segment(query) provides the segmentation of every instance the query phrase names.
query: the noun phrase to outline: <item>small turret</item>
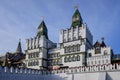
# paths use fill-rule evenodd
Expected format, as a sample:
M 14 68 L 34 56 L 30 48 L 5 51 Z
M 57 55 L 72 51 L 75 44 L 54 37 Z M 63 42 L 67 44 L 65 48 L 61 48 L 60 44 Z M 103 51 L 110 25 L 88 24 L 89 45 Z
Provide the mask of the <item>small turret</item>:
M 16 53 L 22 53 L 21 42 L 21 40 L 19 40 L 18 46 L 16 50 Z

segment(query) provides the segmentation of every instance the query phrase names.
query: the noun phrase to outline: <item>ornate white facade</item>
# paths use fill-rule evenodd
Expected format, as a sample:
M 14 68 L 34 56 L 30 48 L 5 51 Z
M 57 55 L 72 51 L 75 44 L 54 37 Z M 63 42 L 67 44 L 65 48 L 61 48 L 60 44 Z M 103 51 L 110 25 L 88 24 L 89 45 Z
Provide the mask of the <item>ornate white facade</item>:
M 66 68 L 84 66 L 102 65 L 113 63 L 112 62 L 112 57 L 113 53 L 111 47 L 105 45 L 104 41 L 103 39 L 101 43 L 97 41 L 93 46 L 93 37 L 86 23 L 83 23 L 82 18 L 78 9 L 76 9 L 76 10 L 72 17 L 72 23 L 70 27 L 70 28 L 60 30 L 60 39 L 59 41 L 60 47 L 56 47 L 57 45 L 51 41 L 49 39 L 47 33 L 47 28 L 44 22 L 45 21 L 42 21 L 38 28 L 37 36 L 35 38 L 31 38 L 26 40 L 26 48 L 25 52 L 26 56 L 25 62 L 27 67 L 29 68 L 40 69 L 55 69 Z
M 26 39 L 26 44 L 25 57 L 26 55 L 24 62 L 26 64 L 26 68 L 24 67 L 18 67 L 20 68 L 14 67 L 14 68 L 10 66 L 11 67 L 4 66 L 3 68 L 0 64 L 0 79 L 3 80 L 51 80 L 119 80 L 120 76 L 119 77 L 120 71 L 120 54 L 113 54 L 111 47 L 107 46 L 104 41 L 104 39 L 103 38 L 101 42 L 97 41 L 93 46 L 93 37 L 87 26 L 82 20 L 80 13 L 78 9 L 77 8 L 72 18 L 72 23 L 70 28 L 60 30 L 60 39 L 59 41 L 60 47 L 57 47 L 56 43 L 53 42 L 49 40 L 47 33 L 48 31 L 44 21 L 42 21 L 38 28 L 38 30 L 37 34 L 34 38 Z

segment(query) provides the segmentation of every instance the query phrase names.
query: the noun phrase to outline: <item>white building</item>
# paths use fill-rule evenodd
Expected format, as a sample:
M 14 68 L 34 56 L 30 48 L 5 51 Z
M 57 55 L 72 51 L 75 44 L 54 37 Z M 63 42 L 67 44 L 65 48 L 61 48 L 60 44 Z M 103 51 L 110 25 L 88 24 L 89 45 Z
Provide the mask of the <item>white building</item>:
M 93 46 L 93 37 L 86 24 L 82 22 L 82 18 L 78 9 L 76 9 L 76 10 L 72 17 L 72 23 L 70 27 L 71 28 L 60 30 L 60 38 L 59 42 L 61 47 L 57 47 L 56 43 L 53 42 L 49 40 L 48 35 L 48 31 L 44 21 L 43 19 L 40 25 L 39 25 L 37 34 L 34 38 L 26 39 L 26 48 L 25 53 L 26 57 L 24 61 L 26 65 L 25 67 L 21 66 L 21 67 L 6 66 L 8 65 L 2 66 L 0 64 L 0 79 L 3 80 L 51 80 L 119 80 L 120 76 L 119 77 L 120 71 L 120 54 L 113 54 L 111 47 L 107 46 L 105 43 L 103 37 L 101 42 L 97 41 Z M 20 53 L 22 52 L 21 45 L 19 41 L 18 47 L 16 51 Z
M 56 47 L 57 45 L 51 41 L 49 40 L 48 35 L 48 31 L 44 21 L 44 19 L 41 23 L 38 28 L 38 30 L 37 35 L 33 38 L 27 39 L 26 42 L 26 48 L 25 52 L 26 56 L 25 62 L 27 67 L 29 68 L 42 69 L 44 68 L 49 69 L 55 69 L 67 67 L 72 67 L 87 66 L 98 65 L 111 64 L 112 60 L 111 57 L 112 59 L 111 55 L 113 55 L 113 53 L 111 47 L 105 45 L 104 41 L 103 39 L 101 43 L 97 41 L 93 46 L 93 37 L 91 33 L 86 24 L 85 22 L 84 24 L 80 13 L 78 9 L 76 9 L 76 10 L 72 17 L 72 23 L 70 27 L 70 28 L 60 30 L 60 37 L 59 44 L 60 42 L 60 47 Z

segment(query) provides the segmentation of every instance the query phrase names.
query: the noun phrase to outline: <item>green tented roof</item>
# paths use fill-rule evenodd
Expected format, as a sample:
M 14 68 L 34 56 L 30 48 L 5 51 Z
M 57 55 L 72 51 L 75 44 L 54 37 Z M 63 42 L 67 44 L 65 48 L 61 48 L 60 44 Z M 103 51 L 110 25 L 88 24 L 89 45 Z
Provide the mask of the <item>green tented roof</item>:
M 37 36 L 40 37 L 42 36 L 40 35 L 44 35 L 48 40 L 48 31 L 46 26 L 44 20 L 43 20 L 38 27 L 38 31 Z M 42 31 L 40 31 L 41 28 Z

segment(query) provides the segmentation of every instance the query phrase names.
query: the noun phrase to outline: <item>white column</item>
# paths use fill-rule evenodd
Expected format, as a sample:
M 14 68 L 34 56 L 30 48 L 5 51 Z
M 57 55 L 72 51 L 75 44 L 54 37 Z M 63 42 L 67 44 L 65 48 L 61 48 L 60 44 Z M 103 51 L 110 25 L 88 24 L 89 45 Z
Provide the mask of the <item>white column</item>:
M 30 49 L 29 48 L 29 39 L 26 39 L 26 50 Z
M 73 27 L 71 27 L 71 40 L 73 40 Z
M 62 29 L 60 32 L 60 38 L 59 42 L 62 43 L 63 43 L 64 36 L 63 31 Z
M 33 38 L 31 38 L 31 49 L 33 49 Z
M 38 37 L 36 37 L 36 43 L 35 44 L 37 49 L 38 47 L 38 43 L 39 45 L 38 41 Z
M 31 49 L 31 39 L 29 39 L 29 49 Z
M 66 40 L 68 43 L 69 36 L 69 32 L 67 28 L 66 33 L 67 37 L 66 35 Z
M 76 39 L 78 39 L 79 33 L 79 29 L 77 25 L 76 30 Z

